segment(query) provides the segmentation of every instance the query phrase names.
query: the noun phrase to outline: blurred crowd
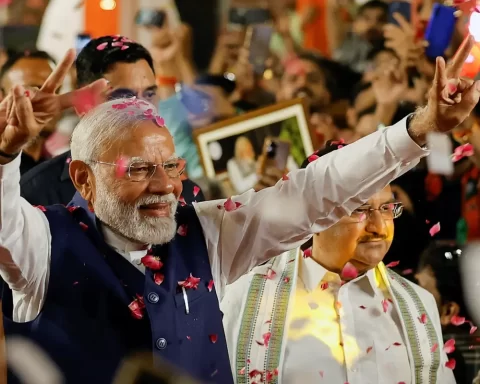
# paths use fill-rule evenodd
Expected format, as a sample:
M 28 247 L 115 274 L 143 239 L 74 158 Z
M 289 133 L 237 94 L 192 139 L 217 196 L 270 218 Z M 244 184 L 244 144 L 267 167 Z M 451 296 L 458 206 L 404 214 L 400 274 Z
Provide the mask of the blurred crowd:
M 109 80 L 108 98 L 138 97 L 156 105 L 174 139 L 177 156 L 186 160 L 186 171 L 183 176 L 183 200 L 185 204 L 229 197 L 231 193 L 242 193 L 252 188 L 258 191 L 274 186 L 284 173 L 284 169 L 261 171 L 261 159 L 247 139 L 237 141 L 234 156 L 227 165 L 231 183 L 229 187 L 206 177 L 194 135 L 195 130 L 282 102 L 303 98 L 315 150 L 336 143 L 347 146 L 368 135 L 396 124 L 425 104 L 435 73 L 435 57 L 429 56 L 425 33 L 439 0 L 411 0 L 409 13 L 391 1 L 317 0 L 273 0 L 259 8 L 256 2 L 243 1 L 231 7 L 222 22 L 208 68 L 200 71 L 193 55 L 193 46 L 203 43 L 196 39 L 196 29 L 184 22 L 174 27 L 168 19 L 159 25 L 143 26 L 151 38 L 151 46 L 143 46 L 120 36 L 109 36 L 92 39 L 79 53 L 62 91 L 80 88 L 102 78 Z M 381 251 L 384 263 L 400 275 L 430 292 L 435 299 L 444 340 L 454 339 L 456 343 L 454 375 L 457 383 L 472 383 L 480 370 L 480 345 L 474 322 L 479 320 L 480 311 L 467 305 L 461 265 L 462 255 L 467 246 L 480 240 L 480 106 L 476 106 L 469 118 L 448 135 L 452 155 L 471 143 L 471 151 L 454 159 L 452 172 L 445 174 L 432 172 L 425 159 L 389 184 L 396 201 L 403 209 L 394 214 L 395 233 L 386 249 Z M 70 110 L 50 122 L 41 133 L 21 154 L 21 194 L 32 205 L 68 204 L 76 192 L 69 175 L 70 139 L 86 105 L 95 103 L 88 93 L 76 101 L 75 110 Z M 38 50 L 22 51 L 3 50 L 1 58 L 0 85 L 5 97 L 15 84 L 41 88 L 58 63 L 47 52 Z M 456 22 L 443 56 L 449 62 L 471 28 L 472 7 L 459 6 L 455 14 Z M 478 70 L 472 69 L 480 58 L 473 55 L 463 70 L 462 74 L 475 79 Z M 301 167 L 304 155 L 292 153 L 290 170 Z M 359 242 L 367 235 L 385 236 L 375 230 L 349 235 Z M 457 318 L 461 318 L 471 327 L 454 324 Z M 335 234 L 323 241 L 336 241 Z M 364 159 L 360 157 L 357 164 L 360 168 Z

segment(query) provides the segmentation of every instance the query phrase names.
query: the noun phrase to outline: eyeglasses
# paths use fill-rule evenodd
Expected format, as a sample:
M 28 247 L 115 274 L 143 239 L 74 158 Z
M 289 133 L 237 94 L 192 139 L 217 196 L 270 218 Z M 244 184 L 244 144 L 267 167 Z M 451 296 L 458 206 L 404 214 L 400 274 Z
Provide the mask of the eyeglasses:
M 177 178 L 181 176 L 185 170 L 186 166 L 186 160 L 182 158 L 175 158 L 159 164 L 142 161 L 133 161 L 130 164 L 123 166 L 127 168 L 126 173 L 127 177 L 132 181 L 139 182 L 149 179 L 155 174 L 158 166 L 164 167 L 163 168 L 168 177 L 173 178 Z M 98 161 L 91 161 L 94 163 L 113 166 L 119 166 L 118 164 Z
M 382 204 L 379 208 L 375 209 L 368 205 L 364 205 L 360 207 L 353 211 L 350 217 L 357 222 L 362 222 L 367 220 L 371 215 L 375 211 L 379 211 L 381 215 L 384 220 L 392 220 L 399 217 L 403 211 L 403 207 L 402 203 L 396 202 L 394 203 L 390 203 Z

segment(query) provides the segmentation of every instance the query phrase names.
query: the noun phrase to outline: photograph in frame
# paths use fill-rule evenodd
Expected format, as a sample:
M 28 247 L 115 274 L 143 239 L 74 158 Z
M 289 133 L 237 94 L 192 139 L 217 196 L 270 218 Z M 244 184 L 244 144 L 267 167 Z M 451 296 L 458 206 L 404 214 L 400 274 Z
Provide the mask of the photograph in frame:
M 305 106 L 301 98 L 264 108 L 213 124 L 209 126 L 193 131 L 195 142 L 197 146 L 206 177 L 218 183 L 225 196 L 236 195 L 244 192 L 254 187 L 259 178 L 262 154 L 266 140 L 273 138 L 290 144 L 290 153 L 286 165 L 286 172 L 299 168 L 301 164 L 314 150 L 311 130 L 309 126 Z

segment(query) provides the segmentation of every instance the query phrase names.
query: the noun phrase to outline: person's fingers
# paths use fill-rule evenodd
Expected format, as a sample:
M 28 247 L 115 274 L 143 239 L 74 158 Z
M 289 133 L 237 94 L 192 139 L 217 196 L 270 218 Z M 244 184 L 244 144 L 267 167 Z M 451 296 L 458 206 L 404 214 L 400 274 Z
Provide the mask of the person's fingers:
M 87 86 L 77 90 L 70 92 L 57 96 L 60 110 L 63 110 L 74 106 L 75 101 L 78 97 L 78 95 L 87 90 L 91 91 L 95 95 L 100 95 L 105 92 L 106 92 L 108 88 L 108 81 L 104 79 L 100 79 Z
M 457 91 L 458 92 L 463 92 L 468 88 L 474 83 L 474 81 L 473 79 L 465 78 L 460 78 L 459 80 L 458 78 Z
M 75 60 L 75 52 L 73 49 L 69 49 L 62 60 L 55 69 L 45 82 L 41 88 L 41 91 L 48 93 L 55 93 L 58 88 L 62 85 L 64 80 L 70 69 Z
M 476 81 L 467 89 L 461 95 L 461 100 L 459 104 L 465 112 L 470 113 L 479 101 L 480 97 L 480 81 Z
M 17 118 L 18 118 L 19 126 L 25 129 L 30 129 L 37 125 L 33 111 L 32 104 L 30 98 L 25 95 L 25 90 L 23 86 L 15 86 L 14 89 L 14 94 L 15 110 Z
M 455 54 L 454 57 L 449 65 L 447 70 L 447 74 L 448 78 L 456 78 L 460 77 L 461 70 L 471 51 L 475 43 L 474 38 L 469 34 L 464 40 L 459 48 Z
M 393 16 L 393 17 L 399 24 L 403 32 L 411 35 L 413 32 L 412 28 L 410 24 L 402 15 L 398 13 L 394 13 Z
M 445 60 L 441 57 L 437 57 L 436 62 L 436 68 L 433 83 L 433 88 L 431 88 L 435 90 L 437 96 L 441 96 L 443 91 L 447 84 L 448 79 L 447 78 L 445 64 Z

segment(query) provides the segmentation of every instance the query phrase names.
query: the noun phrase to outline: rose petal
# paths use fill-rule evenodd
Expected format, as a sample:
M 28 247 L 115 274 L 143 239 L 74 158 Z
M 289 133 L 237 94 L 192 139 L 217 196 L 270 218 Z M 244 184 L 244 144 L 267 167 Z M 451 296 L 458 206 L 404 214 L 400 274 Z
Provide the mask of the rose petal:
M 241 206 L 241 203 L 235 202 L 230 198 L 229 198 L 224 202 L 223 206 L 225 210 L 225 211 L 229 212 L 234 211 Z
M 283 175 L 282 178 L 283 182 L 284 181 L 290 180 L 289 179 L 288 175 Z
M 304 258 L 308 258 L 312 256 L 312 248 L 309 248 L 304 251 L 303 252 L 303 256 Z
M 123 45 L 121 48 L 122 52 L 123 51 L 130 48 L 131 47 L 127 45 Z
M 456 364 L 456 360 L 453 358 L 449 359 L 445 364 L 445 368 L 446 367 L 453 370 L 454 369 L 455 369 Z
M 129 106 L 125 103 L 117 103 L 112 105 L 112 109 L 118 110 L 122 110 L 127 108 Z
M 119 178 L 123 178 L 125 175 L 128 169 L 128 160 L 127 158 L 122 156 L 118 159 L 117 160 L 115 164 L 115 169 L 116 177 Z
M 178 234 L 181 236 L 186 236 L 187 234 L 188 226 L 183 224 L 181 225 L 180 225 L 177 231 L 177 235 Z
M 359 308 L 364 309 L 365 309 L 367 308 L 363 305 L 362 305 L 360 306 L 359 307 Z
M 286 277 L 282 280 L 286 283 L 288 283 L 290 280 L 290 278 L 288 277 Z
M 321 285 L 320 284 L 322 290 L 324 290 L 328 289 L 329 285 L 328 282 L 322 282 Z
M 164 280 L 164 275 L 161 273 L 154 273 L 154 280 L 155 284 L 160 285 L 161 285 Z
M 246 370 L 246 367 L 244 367 L 240 369 L 238 373 L 242 375 L 244 375 Z
M 210 293 L 213 289 L 214 283 L 213 279 L 209 281 L 207 288 Z
M 383 312 L 386 313 L 388 309 L 389 305 L 389 304 L 388 300 L 384 300 L 386 299 L 382 300 L 382 304 Z
M 432 237 L 440 231 L 440 223 L 438 223 L 434 225 L 430 228 L 429 232 Z
M 189 289 L 197 289 L 198 287 L 199 281 L 200 283 L 201 278 L 193 277 L 193 275 L 191 273 L 190 275 L 187 279 L 183 281 L 179 281 L 178 284 L 181 288 L 182 287 Z
M 347 262 L 344 267 L 341 273 L 341 276 L 344 278 L 349 279 L 353 279 L 357 277 L 358 275 L 358 271 L 354 265 L 349 262 Z
M 313 154 L 308 157 L 308 162 L 310 163 L 320 158 L 319 157 L 319 156 L 315 154 Z
M 268 333 L 263 334 L 263 336 L 262 336 L 265 347 L 269 347 L 268 346 L 271 336 L 271 332 L 266 332 Z
M 193 194 L 195 198 L 196 197 L 200 191 L 200 188 L 198 186 L 194 186 L 193 190 Z
M 319 371 L 320 376 L 323 378 L 324 376 L 324 371 Z
M 431 351 L 432 353 L 436 351 L 438 348 L 438 343 L 436 343 L 432 346 Z
M 459 326 L 464 324 L 466 320 L 465 317 L 462 317 L 454 315 L 451 319 L 451 324 L 456 325 L 454 326 Z
M 105 43 L 102 43 L 98 45 L 97 45 L 96 49 L 100 51 L 102 51 L 108 46 L 108 42 L 103 42 Z
M 185 206 L 186 204 L 185 200 L 182 195 L 181 197 L 180 195 L 179 201 L 181 205 L 181 206 Z
M 455 349 L 455 341 L 454 339 L 450 339 L 444 343 L 444 347 L 443 348 L 444 352 L 448 354 L 452 353 Z
M 256 377 L 260 375 L 260 381 L 262 381 L 263 375 L 263 371 L 260 371 L 256 369 L 249 371 L 249 376 L 251 379 L 255 379 Z
M 156 256 L 151 255 L 147 255 L 143 257 L 142 256 L 141 261 L 142 263 L 145 267 L 155 271 L 155 270 L 159 270 L 162 268 L 163 264 L 160 258 Z
M 163 118 L 159 116 L 155 116 L 155 123 L 160 127 L 165 127 L 165 122 Z
M 425 324 L 426 324 L 428 319 L 426 314 L 424 313 L 425 314 L 420 314 L 422 315 L 418 318 L 420 322 L 420 323 Z
M 472 334 L 476 332 L 477 328 L 477 326 L 471 325 L 471 327 L 469 333 L 470 334 Z
M 403 345 L 399 342 L 395 342 L 394 341 L 393 346 L 400 346 Z
M 216 343 L 218 339 L 218 335 L 216 334 L 213 334 L 209 335 L 209 337 L 210 341 L 214 344 Z
M 83 231 L 84 229 L 84 231 L 88 230 L 88 227 L 85 223 L 81 222 L 79 224 Z
M 368 354 L 373 348 L 373 346 L 371 346 L 367 348 L 366 353 Z
M 389 263 L 385 266 L 388 268 L 393 268 L 399 265 L 400 261 L 394 261 Z
M 413 273 L 413 269 L 406 269 L 402 271 L 402 275 L 409 275 Z

